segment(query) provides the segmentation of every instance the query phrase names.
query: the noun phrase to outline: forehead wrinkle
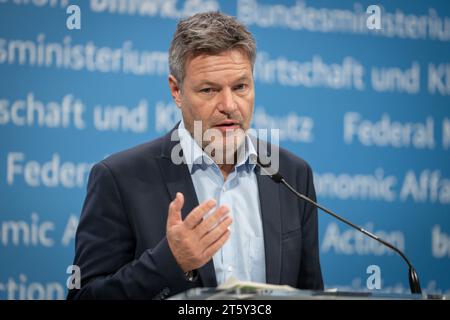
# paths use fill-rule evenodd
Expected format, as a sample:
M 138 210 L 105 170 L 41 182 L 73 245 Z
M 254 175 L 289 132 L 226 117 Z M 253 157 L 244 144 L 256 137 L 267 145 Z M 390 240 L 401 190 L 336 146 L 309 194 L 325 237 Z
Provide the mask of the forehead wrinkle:
M 188 63 L 188 67 L 190 74 L 195 75 L 212 73 L 224 71 L 230 71 L 237 72 L 246 70 L 251 71 L 251 67 L 250 62 L 247 58 L 242 55 L 238 53 L 231 54 L 213 55 L 201 55 L 191 59 Z
M 212 73 L 216 72 L 227 71 L 232 71 L 237 72 L 242 71 L 248 69 L 250 69 L 248 64 L 246 63 L 240 63 L 238 64 L 230 62 L 226 63 L 218 63 L 210 62 L 212 63 L 204 64 L 200 64 L 199 66 L 195 66 L 195 64 L 191 64 L 189 69 L 194 69 L 196 74 Z
M 215 65 L 211 68 L 208 66 L 201 67 L 193 74 L 196 80 L 192 79 L 194 82 L 199 83 L 211 82 L 219 84 L 219 83 L 228 82 L 232 83 L 238 80 L 245 78 L 251 79 L 251 72 L 249 66 L 244 63 L 238 65 L 229 63 L 231 64 L 222 65 L 222 66 Z
M 238 69 L 232 69 L 234 70 L 227 69 L 225 74 L 220 71 L 224 71 L 225 70 L 209 71 L 199 72 L 196 78 L 197 78 L 199 82 L 218 82 L 227 81 L 233 82 L 247 78 L 250 78 L 245 69 L 246 68 L 242 68 Z

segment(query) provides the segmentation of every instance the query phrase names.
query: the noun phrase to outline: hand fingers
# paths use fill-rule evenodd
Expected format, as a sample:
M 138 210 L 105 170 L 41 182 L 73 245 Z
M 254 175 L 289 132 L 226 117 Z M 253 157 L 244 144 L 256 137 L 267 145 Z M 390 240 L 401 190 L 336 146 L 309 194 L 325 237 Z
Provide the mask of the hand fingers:
M 216 203 L 214 199 L 211 199 L 204 202 L 192 210 L 185 219 L 184 222 L 186 226 L 190 229 L 192 229 L 196 227 L 202 220 L 203 216 L 210 211 L 214 207 Z
M 221 206 L 211 215 L 202 221 L 196 228 L 197 231 L 198 229 L 198 234 L 201 238 L 202 237 L 210 231 L 216 226 L 217 226 L 220 221 L 229 211 L 229 209 L 225 206 Z
M 204 252 L 204 256 L 211 258 L 224 244 L 229 238 L 230 234 L 230 230 L 226 229 L 226 231 L 221 235 L 219 239 L 212 243 Z
M 181 210 L 184 204 L 184 197 L 182 193 L 178 192 L 177 193 L 175 199 L 170 203 L 168 212 L 167 227 L 180 223 L 182 221 L 181 216 Z
M 232 218 L 228 216 L 227 216 L 215 227 L 207 233 L 205 234 L 203 238 L 201 238 L 201 242 L 206 248 L 208 247 L 218 240 L 225 232 L 229 230 L 229 226 L 230 226 L 232 222 Z

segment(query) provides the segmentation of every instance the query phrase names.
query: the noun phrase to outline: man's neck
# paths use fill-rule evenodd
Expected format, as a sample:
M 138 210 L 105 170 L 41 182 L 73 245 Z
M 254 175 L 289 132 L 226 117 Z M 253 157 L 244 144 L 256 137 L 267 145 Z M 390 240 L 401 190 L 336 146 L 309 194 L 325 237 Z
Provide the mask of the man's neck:
M 235 164 L 222 164 L 224 165 L 219 165 L 219 167 L 224 179 L 225 182 L 227 178 L 230 173 L 234 170 Z

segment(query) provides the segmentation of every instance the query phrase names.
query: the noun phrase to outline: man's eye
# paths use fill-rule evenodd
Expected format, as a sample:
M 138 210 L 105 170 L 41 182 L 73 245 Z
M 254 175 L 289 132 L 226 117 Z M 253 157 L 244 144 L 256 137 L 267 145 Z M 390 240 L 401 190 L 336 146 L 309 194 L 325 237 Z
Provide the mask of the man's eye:
M 246 89 L 247 87 L 247 85 L 245 84 L 237 84 L 239 85 L 235 86 L 235 90 L 240 91 L 242 91 Z
M 208 88 L 204 88 L 200 90 L 200 92 L 208 94 L 212 93 L 213 89 L 209 87 Z

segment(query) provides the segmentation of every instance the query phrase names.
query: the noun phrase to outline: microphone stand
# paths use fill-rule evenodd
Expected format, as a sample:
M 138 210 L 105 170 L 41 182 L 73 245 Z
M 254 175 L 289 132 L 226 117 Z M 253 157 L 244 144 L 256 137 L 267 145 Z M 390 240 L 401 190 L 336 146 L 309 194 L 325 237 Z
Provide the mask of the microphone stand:
M 266 173 L 274 182 L 283 184 L 286 187 L 294 194 L 298 197 L 318 208 L 344 223 L 386 246 L 400 255 L 403 259 L 409 266 L 409 284 L 411 293 L 416 294 L 420 294 L 422 293 L 419 279 L 418 275 L 413 266 L 403 252 L 396 247 L 390 243 L 382 239 L 361 227 L 354 224 L 348 220 L 340 216 L 335 213 L 312 200 L 304 195 L 300 193 L 296 190 L 286 181 L 282 175 L 278 173 L 272 174 L 266 170 L 264 165 L 260 163 L 259 159 L 258 157 L 257 162 L 258 167 Z

